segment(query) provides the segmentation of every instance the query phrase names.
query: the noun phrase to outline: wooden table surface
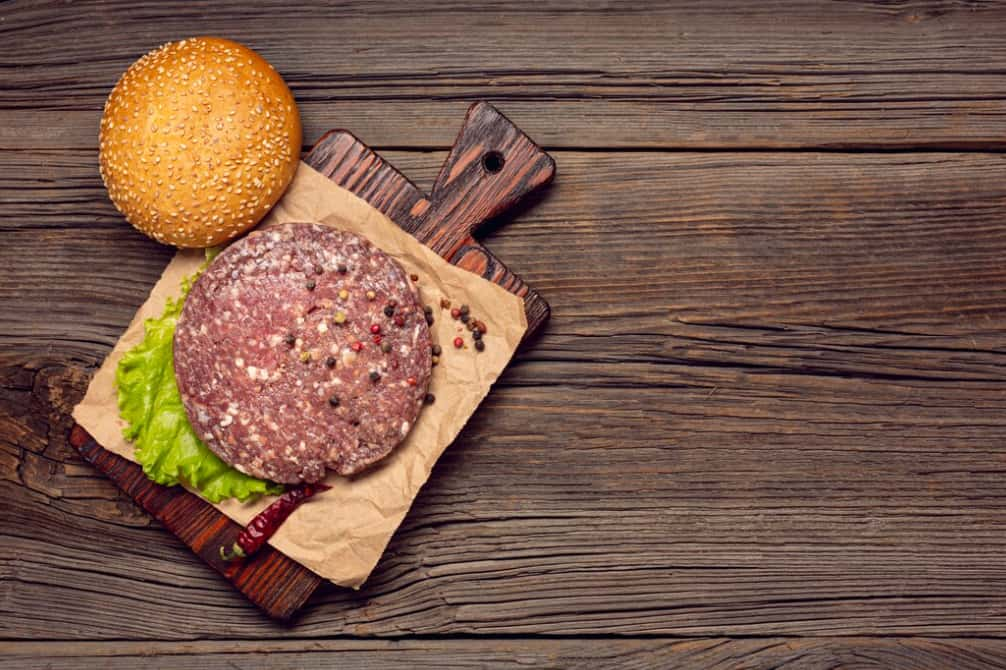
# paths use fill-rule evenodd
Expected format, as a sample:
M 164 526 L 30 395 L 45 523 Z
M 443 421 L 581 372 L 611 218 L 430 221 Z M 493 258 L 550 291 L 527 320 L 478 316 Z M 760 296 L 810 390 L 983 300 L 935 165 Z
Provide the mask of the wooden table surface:
M 0 10 L 0 669 L 443 667 L 987 668 L 1006 665 L 1006 7 L 984 2 L 685 2 L 648 8 L 641 3 L 441 3 L 429 10 L 407 3 L 218 3 L 157 2 L 6 2 Z M 308 145 L 331 127 L 348 127 L 427 189 L 471 101 L 489 99 L 552 153 L 559 167 L 554 185 L 485 238 L 492 249 L 550 301 L 554 312 L 543 336 L 522 352 L 440 463 L 368 584 L 359 593 L 325 586 L 290 624 L 272 623 L 77 457 L 67 444 L 68 414 L 172 253 L 128 227 L 110 204 L 98 176 L 96 138 L 103 101 L 121 72 L 142 53 L 166 41 L 198 34 L 219 34 L 252 45 L 284 75 L 299 101 Z

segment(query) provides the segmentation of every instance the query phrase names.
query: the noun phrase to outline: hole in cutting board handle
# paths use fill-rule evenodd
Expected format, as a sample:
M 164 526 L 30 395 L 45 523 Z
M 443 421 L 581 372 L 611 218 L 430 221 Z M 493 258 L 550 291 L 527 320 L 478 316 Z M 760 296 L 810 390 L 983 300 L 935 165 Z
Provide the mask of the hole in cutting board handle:
M 482 164 L 484 169 L 491 174 L 498 173 L 505 166 L 505 160 L 502 154 L 498 151 L 493 150 L 486 153 L 482 158 Z

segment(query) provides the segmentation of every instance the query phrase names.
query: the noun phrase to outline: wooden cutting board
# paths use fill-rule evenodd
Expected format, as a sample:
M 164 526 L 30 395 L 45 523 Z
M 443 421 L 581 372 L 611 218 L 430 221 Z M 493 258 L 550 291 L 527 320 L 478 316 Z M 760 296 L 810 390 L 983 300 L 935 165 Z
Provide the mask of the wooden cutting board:
M 524 299 L 528 323 L 527 338 L 545 323 L 550 310 L 543 298 L 509 270 L 472 236 L 478 226 L 513 206 L 519 199 L 553 179 L 555 161 L 491 105 L 481 102 L 473 105 L 429 196 L 422 193 L 414 184 L 349 132 L 340 130 L 327 132 L 304 158 L 304 162 L 372 205 L 448 261 L 503 286 Z M 242 528 L 198 497 L 179 487 L 163 487 L 147 479 L 140 466 L 103 449 L 81 426 L 73 426 L 69 441 L 82 455 L 254 603 L 274 618 L 287 618 L 300 608 L 323 580 L 308 569 L 268 546 L 250 559 L 236 564 L 223 563 L 218 554 L 219 547 L 231 545 Z

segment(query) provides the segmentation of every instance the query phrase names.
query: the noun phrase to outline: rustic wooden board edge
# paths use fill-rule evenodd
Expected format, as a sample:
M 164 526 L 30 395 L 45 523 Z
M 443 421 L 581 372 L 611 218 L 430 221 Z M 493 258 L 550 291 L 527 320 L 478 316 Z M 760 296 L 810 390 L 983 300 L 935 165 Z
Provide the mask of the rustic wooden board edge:
M 524 299 L 528 325 L 525 340 L 541 328 L 551 312 L 546 301 L 472 237 L 476 227 L 509 208 L 527 194 L 552 180 L 556 168 L 553 160 L 491 105 L 482 102 L 473 104 L 429 198 L 407 178 L 347 130 L 326 132 L 304 159 L 306 163 L 361 198 L 450 261 L 510 290 Z M 251 601 L 273 618 L 287 619 L 303 606 L 324 579 L 268 545 L 252 558 L 239 564 L 227 564 L 219 558 L 218 547 L 233 544 L 241 527 L 194 494 L 180 487 L 165 487 L 148 480 L 141 467 L 104 449 L 80 426 L 74 425 L 67 440 L 88 462 L 105 475 Z

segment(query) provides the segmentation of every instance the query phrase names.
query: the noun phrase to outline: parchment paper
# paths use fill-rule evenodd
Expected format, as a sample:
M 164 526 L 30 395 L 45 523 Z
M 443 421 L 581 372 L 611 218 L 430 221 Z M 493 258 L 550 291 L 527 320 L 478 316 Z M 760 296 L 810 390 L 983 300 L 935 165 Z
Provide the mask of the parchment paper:
M 333 488 L 305 504 L 289 518 L 269 543 L 279 550 L 335 584 L 357 588 L 367 579 L 442 452 L 455 438 L 511 358 L 527 327 L 522 300 L 499 286 L 448 263 L 371 206 L 302 162 L 288 191 L 260 226 L 299 221 L 319 222 L 362 234 L 418 276 L 423 302 L 434 307 L 433 340 L 444 347 L 439 366 L 434 367 L 430 391 L 437 396 L 434 404 L 425 406 L 418 421 L 404 442 L 384 462 L 351 479 L 332 474 L 327 481 Z M 195 272 L 204 259 L 202 251 L 180 251 L 169 263 L 159 281 L 93 379 L 82 402 L 73 410 L 73 416 L 104 448 L 133 461 L 133 446 L 122 438 L 124 423 L 119 417 L 114 379 L 119 358 L 142 339 L 144 319 L 161 315 L 167 298 L 178 296 L 182 278 Z M 457 306 L 466 302 L 475 316 L 487 323 L 486 349 L 479 353 L 472 348 L 470 334 L 463 332 L 467 348 L 456 351 L 450 343 L 464 328 L 439 306 L 443 296 Z M 243 525 L 273 499 L 267 497 L 245 505 L 231 499 L 215 507 Z

